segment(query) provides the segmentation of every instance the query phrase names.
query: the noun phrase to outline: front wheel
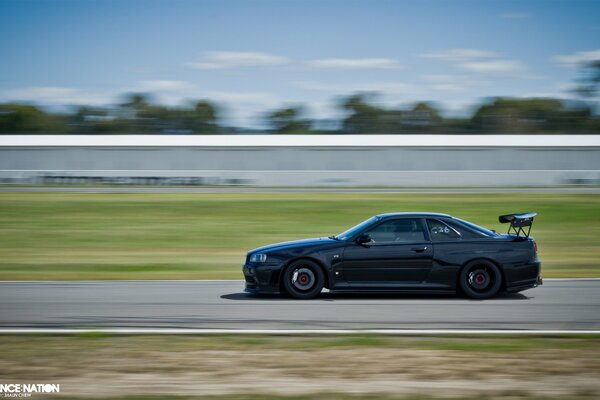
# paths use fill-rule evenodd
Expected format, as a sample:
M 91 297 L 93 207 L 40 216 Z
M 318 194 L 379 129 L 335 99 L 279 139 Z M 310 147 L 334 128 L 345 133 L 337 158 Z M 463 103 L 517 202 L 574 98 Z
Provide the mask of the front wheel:
M 500 271 L 497 266 L 487 261 L 481 260 L 467 265 L 462 271 L 460 277 L 460 287 L 467 296 L 474 299 L 487 299 L 492 297 L 497 294 L 501 286 L 502 278 Z
M 312 299 L 319 295 L 324 285 L 324 274 L 321 268 L 314 262 L 307 260 L 299 260 L 292 263 L 286 270 L 283 277 L 283 281 L 284 287 L 290 296 L 297 299 Z

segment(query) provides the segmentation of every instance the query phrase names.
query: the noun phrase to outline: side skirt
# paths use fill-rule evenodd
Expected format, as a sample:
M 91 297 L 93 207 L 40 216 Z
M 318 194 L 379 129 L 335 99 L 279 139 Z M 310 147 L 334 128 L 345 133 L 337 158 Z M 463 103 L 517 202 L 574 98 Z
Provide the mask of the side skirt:
M 331 289 L 330 293 L 336 294 L 347 293 L 354 293 L 377 294 L 430 294 L 455 294 L 458 293 L 454 290 L 426 289 L 390 289 L 388 288 L 384 289 L 362 288 L 347 288 L 341 289 L 337 288 L 335 289 Z

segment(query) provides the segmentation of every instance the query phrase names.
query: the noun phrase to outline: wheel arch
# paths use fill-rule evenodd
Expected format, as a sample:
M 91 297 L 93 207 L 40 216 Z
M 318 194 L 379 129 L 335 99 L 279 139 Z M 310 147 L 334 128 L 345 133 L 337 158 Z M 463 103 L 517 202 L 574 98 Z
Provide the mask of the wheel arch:
M 278 279 L 278 284 L 281 291 L 285 293 L 285 288 L 283 284 L 283 277 L 288 268 L 295 262 L 302 260 L 306 260 L 310 261 L 314 263 L 322 270 L 324 277 L 324 287 L 329 289 L 329 275 L 323 262 L 317 258 L 309 256 L 303 255 L 290 259 L 284 266 L 280 271 Z
M 460 278 L 462 273 L 464 269 L 479 262 L 484 261 L 492 264 L 497 267 L 500 272 L 501 280 L 500 291 L 506 290 L 506 281 L 505 272 L 501 264 L 499 264 L 496 260 L 486 257 L 478 257 L 469 260 L 464 263 L 459 269 L 456 278 L 456 288 L 457 292 L 462 290 L 460 284 Z

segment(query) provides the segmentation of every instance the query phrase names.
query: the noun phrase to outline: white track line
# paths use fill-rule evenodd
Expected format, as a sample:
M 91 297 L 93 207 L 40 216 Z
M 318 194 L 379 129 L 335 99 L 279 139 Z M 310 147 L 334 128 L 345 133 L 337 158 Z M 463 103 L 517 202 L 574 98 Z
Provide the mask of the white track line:
M 600 330 L 514 330 L 450 329 L 325 329 L 182 329 L 160 328 L 84 328 L 80 329 L 62 328 L 1 328 L 0 334 L 66 334 L 99 333 L 122 335 L 132 334 L 171 335 L 190 334 L 194 335 L 215 334 L 257 334 L 280 335 L 307 335 L 320 334 L 329 335 L 338 334 L 342 335 L 353 334 L 366 334 L 399 335 L 407 336 L 414 335 L 533 335 L 596 334 L 600 334 Z
M 0 284 L 9 283 L 16 283 L 57 284 L 66 284 L 70 283 L 83 284 L 110 283 L 171 283 L 184 282 L 197 283 L 210 282 L 227 283 L 244 282 L 244 279 L 228 279 L 214 280 L 206 279 L 204 280 L 200 279 L 196 280 L 192 279 L 188 280 L 184 279 L 162 280 L 155 280 L 151 279 L 145 280 L 122 280 L 117 279 L 113 280 L 46 280 L 48 281 L 40 280 L 0 280 Z M 595 279 L 600 279 L 600 278 L 592 278 Z
M 82 284 L 111 283 L 158 283 L 181 282 L 199 283 L 206 282 L 231 283 L 240 282 L 244 282 L 244 280 L 235 279 L 209 280 L 200 280 L 202 279 L 194 280 L 177 279 L 171 280 L 120 280 L 116 279 L 114 280 L 66 280 L 62 281 L 50 280 L 46 281 L 40 280 L 0 280 L 0 284 L 9 283 L 25 283 L 48 284 L 67 284 L 71 283 Z M 600 277 L 591 277 L 589 278 L 544 278 L 544 282 L 549 281 L 596 281 L 600 280 Z
M 334 134 L 318 135 L 271 135 L 258 134 L 254 135 L 3 135 L 0 139 L 0 147 L 53 147 L 58 146 L 69 147 L 73 146 L 96 147 L 219 147 L 227 148 L 234 147 L 385 147 L 391 146 L 400 147 L 487 147 L 565 147 L 576 148 L 600 146 L 600 135 L 497 135 L 447 135 L 425 134 L 391 135 L 338 135 Z
M 591 281 L 600 280 L 600 278 L 544 278 L 544 281 Z

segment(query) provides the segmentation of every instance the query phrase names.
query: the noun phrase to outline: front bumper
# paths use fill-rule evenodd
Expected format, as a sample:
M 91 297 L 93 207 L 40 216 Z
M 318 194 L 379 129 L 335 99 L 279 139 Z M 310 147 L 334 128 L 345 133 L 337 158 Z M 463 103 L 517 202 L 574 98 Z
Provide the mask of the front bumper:
M 279 280 L 279 269 L 275 267 L 250 265 L 246 264 L 242 268 L 245 281 L 245 291 L 251 293 L 280 293 Z

